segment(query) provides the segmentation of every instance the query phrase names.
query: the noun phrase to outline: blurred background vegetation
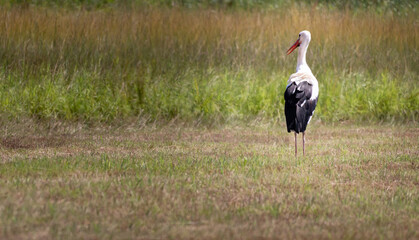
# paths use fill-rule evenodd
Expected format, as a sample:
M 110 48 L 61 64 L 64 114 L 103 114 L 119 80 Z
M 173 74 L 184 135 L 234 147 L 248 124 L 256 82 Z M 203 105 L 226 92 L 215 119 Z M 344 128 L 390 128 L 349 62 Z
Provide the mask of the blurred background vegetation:
M 77 1 L 55 0 L 46 1 L 32 0 L 0 0 L 0 114 L 3 119 L 13 120 L 27 118 L 88 122 L 110 122 L 143 119 L 150 121 L 169 121 L 175 119 L 194 122 L 219 123 L 260 119 L 275 123 L 283 123 L 283 92 L 289 75 L 295 72 L 296 54 L 286 56 L 285 52 L 303 30 L 312 31 L 312 41 L 308 50 L 307 61 L 320 84 L 320 96 L 315 120 L 328 122 L 347 121 L 400 122 L 417 122 L 419 114 L 418 33 L 418 1 L 366 1 L 362 0 L 344 1 L 287 1 L 259 0 L 223 1 L 203 0 L 199 1 L 137 0 L 81 0 Z
M 251 10 L 256 8 L 263 9 L 278 9 L 286 7 L 292 4 L 303 4 L 308 6 L 325 7 L 329 9 L 339 9 L 364 10 L 380 12 L 404 13 L 411 10 L 417 6 L 417 1 L 413 0 L 318 0 L 314 1 L 308 0 L 1 0 L 0 2 L 4 5 L 10 6 L 14 5 L 27 6 L 33 5 L 38 6 L 56 7 L 85 8 L 97 9 L 98 8 L 131 7 L 135 6 L 140 7 L 151 7 L 149 6 L 162 7 L 203 8 L 225 8 Z

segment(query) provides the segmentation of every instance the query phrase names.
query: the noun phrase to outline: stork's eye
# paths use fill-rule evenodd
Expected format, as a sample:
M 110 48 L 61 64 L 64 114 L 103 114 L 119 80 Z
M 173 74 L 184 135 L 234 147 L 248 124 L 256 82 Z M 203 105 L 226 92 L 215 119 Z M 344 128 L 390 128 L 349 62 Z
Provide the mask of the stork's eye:
M 301 34 L 299 34 L 299 37 L 301 37 Z

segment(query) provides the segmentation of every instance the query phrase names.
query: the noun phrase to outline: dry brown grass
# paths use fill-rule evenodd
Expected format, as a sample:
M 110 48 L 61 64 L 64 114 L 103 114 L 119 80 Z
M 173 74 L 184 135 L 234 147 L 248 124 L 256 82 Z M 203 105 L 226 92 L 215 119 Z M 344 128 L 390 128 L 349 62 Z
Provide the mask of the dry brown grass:
M 19 54 L 27 54 L 29 60 L 40 63 L 47 61 L 57 61 L 55 68 L 62 68 L 61 64 L 75 60 L 76 56 L 70 56 L 68 50 L 78 46 L 91 52 L 114 53 L 119 61 L 138 61 L 137 57 L 128 57 L 128 53 L 135 55 L 151 50 L 150 54 L 158 58 L 163 57 L 171 58 L 173 54 L 184 54 L 195 61 L 204 59 L 208 63 L 219 61 L 218 57 L 230 55 L 232 62 L 241 65 L 257 65 L 258 62 L 267 63 L 260 58 L 271 58 L 281 64 L 286 62 L 283 52 L 294 40 L 300 30 L 309 29 L 313 34 L 313 50 L 316 57 L 309 59 L 315 70 L 319 67 L 326 69 L 331 66 L 335 69 L 341 69 L 343 63 L 350 72 L 354 68 L 358 70 L 366 64 L 371 67 L 378 67 L 367 61 L 375 59 L 374 53 L 384 57 L 395 57 L 394 51 L 408 54 L 410 50 L 418 48 L 418 27 L 414 16 L 396 17 L 386 15 L 378 16 L 374 13 L 361 12 L 355 15 L 352 11 L 328 11 L 323 9 L 294 7 L 286 10 L 245 12 L 245 11 L 230 12 L 207 10 L 165 9 L 94 11 L 73 11 L 32 8 L 26 9 L 0 9 L 0 18 L 3 22 L 0 32 L 2 39 L 21 47 Z M 397 57 L 400 64 L 389 64 L 397 70 L 403 71 L 412 64 L 410 55 L 402 55 Z M 30 55 L 37 52 L 38 59 Z M 359 58 L 365 61 L 360 63 Z M 279 56 L 273 58 L 272 54 Z M 51 58 L 46 60 L 49 54 Z

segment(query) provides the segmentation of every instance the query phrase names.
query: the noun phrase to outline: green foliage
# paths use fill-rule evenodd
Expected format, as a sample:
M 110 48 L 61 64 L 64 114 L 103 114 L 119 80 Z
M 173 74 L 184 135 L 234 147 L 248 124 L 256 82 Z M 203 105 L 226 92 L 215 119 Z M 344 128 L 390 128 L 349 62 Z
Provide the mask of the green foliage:
M 96 9 L 118 7 L 147 7 L 154 6 L 161 7 L 204 8 L 218 8 L 241 9 L 249 10 L 257 8 L 260 9 L 277 9 L 287 7 L 294 4 L 320 8 L 338 9 L 363 10 L 374 11 L 379 13 L 388 12 L 396 14 L 402 14 L 413 11 L 417 11 L 418 2 L 414 0 L 337 0 L 319 0 L 315 1 L 305 0 L 299 0 L 295 1 L 289 0 L 0 0 L 0 4 L 12 6 L 38 6 L 78 8 Z
M 243 70 L 223 72 L 213 70 L 203 73 L 198 70 L 185 72 L 175 77 L 171 73 L 153 78 L 146 75 L 143 83 L 134 78 L 121 82 L 104 81 L 100 77 L 81 72 L 73 75 L 68 81 L 61 75 L 52 78 L 47 76 L 37 80 L 33 79 L 21 81 L 9 75 L 1 75 L 1 96 L 0 108 L 3 114 L 19 117 L 20 115 L 41 118 L 54 118 L 87 121 L 110 121 L 140 114 L 156 119 L 167 119 L 180 118 L 186 120 L 199 119 L 205 121 L 225 121 L 231 119 L 245 120 L 253 116 L 258 116 L 266 119 L 283 120 L 283 92 L 288 76 L 275 72 L 267 74 L 250 70 Z M 319 75 L 321 92 L 316 117 L 326 121 L 357 120 L 388 121 L 402 120 L 417 121 L 419 101 L 418 89 L 391 77 L 384 73 L 377 79 L 360 74 L 344 75 L 337 75 L 333 73 Z
M 353 119 L 360 120 L 372 120 L 385 121 L 406 120 L 417 121 L 418 113 L 416 107 L 419 103 L 418 89 L 414 87 L 413 90 L 411 84 L 398 79 L 391 78 L 388 73 L 382 73 L 381 76 L 366 76 L 362 74 L 357 74 L 338 76 L 331 76 L 327 74 L 323 76 L 324 82 L 320 82 L 320 88 L 324 90 L 324 94 L 320 98 L 318 106 L 319 114 L 324 115 L 324 120 L 349 120 Z

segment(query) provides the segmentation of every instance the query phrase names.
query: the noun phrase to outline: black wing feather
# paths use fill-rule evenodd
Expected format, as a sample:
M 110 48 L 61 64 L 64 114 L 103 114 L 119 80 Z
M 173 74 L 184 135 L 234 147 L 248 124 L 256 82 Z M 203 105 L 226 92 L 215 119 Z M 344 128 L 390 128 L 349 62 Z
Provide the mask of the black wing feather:
M 286 89 L 284 94 L 285 102 L 285 111 L 287 127 L 287 132 L 294 131 L 298 133 L 305 131 L 308 123 L 315 109 L 317 102 L 318 98 L 311 100 L 310 99 L 312 95 L 312 85 L 305 81 L 297 84 L 295 82 L 289 85 Z

